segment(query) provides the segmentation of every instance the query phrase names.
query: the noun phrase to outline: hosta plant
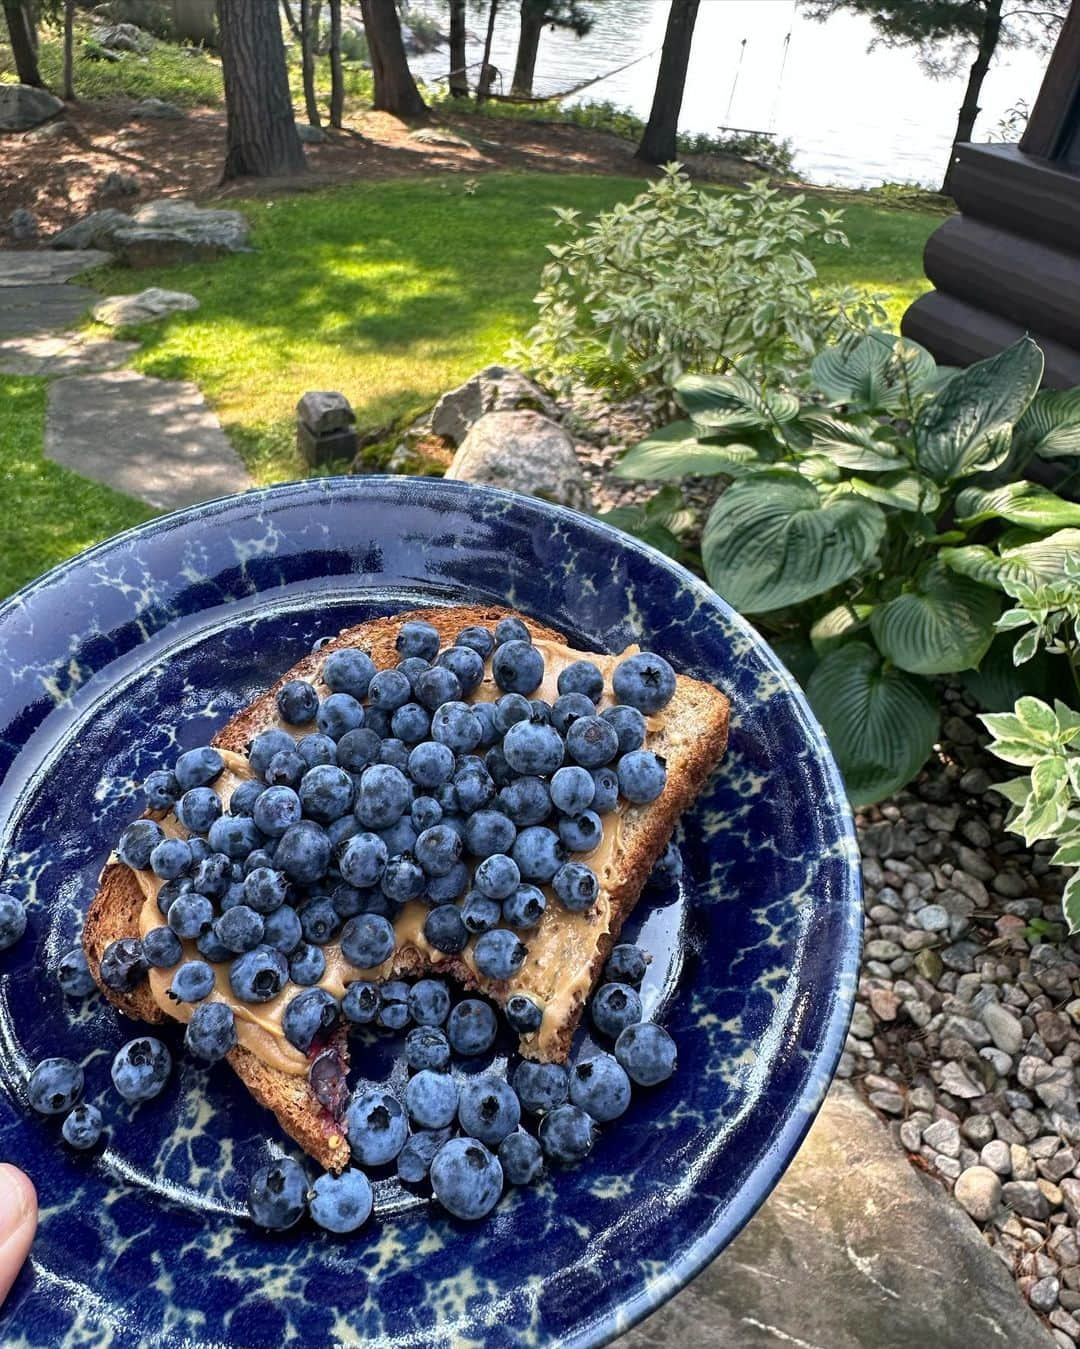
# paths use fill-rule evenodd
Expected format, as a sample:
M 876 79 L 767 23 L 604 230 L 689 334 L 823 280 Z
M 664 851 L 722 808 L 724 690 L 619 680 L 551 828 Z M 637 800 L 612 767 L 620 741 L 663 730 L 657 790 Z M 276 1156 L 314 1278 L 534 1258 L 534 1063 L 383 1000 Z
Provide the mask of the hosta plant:
M 1029 338 L 963 371 L 941 370 L 924 348 L 887 334 L 871 331 L 825 348 L 810 365 L 811 391 L 805 394 L 747 379 L 740 373 L 680 378 L 675 391 L 685 416 L 630 450 L 617 469 L 623 477 L 674 482 L 688 475 L 715 475 L 730 481 L 703 524 L 701 562 L 709 582 L 735 607 L 756 618 L 800 676 L 830 738 L 854 804 L 867 804 L 890 794 L 911 779 L 928 757 L 938 733 L 939 713 L 932 677 L 975 670 L 992 644 L 1006 581 L 1036 587 L 1057 581 L 1080 545 L 1080 507 L 1021 477 L 1024 466 L 1036 453 L 1044 458 L 1080 455 L 1080 394 L 1039 393 L 1043 354 Z

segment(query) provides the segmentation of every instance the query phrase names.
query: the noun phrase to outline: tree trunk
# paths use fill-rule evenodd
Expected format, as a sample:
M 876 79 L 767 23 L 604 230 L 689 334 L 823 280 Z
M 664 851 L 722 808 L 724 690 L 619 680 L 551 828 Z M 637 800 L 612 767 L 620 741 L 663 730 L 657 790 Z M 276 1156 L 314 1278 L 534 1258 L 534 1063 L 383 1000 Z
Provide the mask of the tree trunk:
M 450 68 L 448 79 L 448 87 L 453 97 L 467 97 L 469 92 L 467 69 L 466 26 L 466 0 L 450 0 L 449 56 Z
M 73 34 L 75 11 L 75 0 L 65 0 L 64 13 L 63 52 L 63 100 L 71 101 L 75 99 L 73 70 L 74 53 L 73 48 Z
M 315 54 L 314 50 L 317 37 L 312 11 L 311 0 L 300 0 L 300 18 L 302 61 L 302 76 L 306 113 L 310 125 L 320 127 L 321 121 L 315 87 Z
M 278 176 L 302 172 L 307 165 L 296 130 L 277 5 L 267 5 L 264 0 L 217 0 L 218 25 L 224 79 L 227 119 L 227 144 L 223 181 L 249 176 Z
M 329 54 L 331 81 L 330 110 L 330 125 L 339 129 L 343 126 L 344 89 L 341 56 L 341 0 L 329 0 L 330 26 Z
M 635 157 L 651 164 L 665 164 L 677 158 L 677 132 L 699 0 L 671 0 L 655 91 L 650 116 Z
M 29 16 L 20 0 L 3 0 L 3 8 L 19 82 L 23 84 L 41 88 L 45 86 L 40 74 Z
M 422 118 L 428 113 L 408 66 L 395 0 L 361 0 L 361 8 L 371 61 L 375 92 L 374 109 L 388 112 L 403 118 Z
M 294 38 L 298 42 L 302 42 L 302 29 L 290 5 L 290 0 L 282 0 L 282 7 L 285 14 L 288 26 Z
M 520 15 L 520 32 L 511 91 L 512 95 L 532 96 L 533 82 L 540 38 L 547 14 L 547 0 L 521 0 Z
M 493 37 L 498 5 L 498 0 L 490 0 L 484 48 L 476 93 L 476 104 L 482 103 L 489 93 L 495 69 L 490 65 L 490 57 L 493 41 Z
M 957 128 L 950 151 L 950 158 L 941 190 L 946 196 L 951 194 L 951 182 L 956 146 L 971 140 L 976 120 L 980 111 L 979 98 L 982 86 L 995 52 L 1001 29 L 1002 0 L 989 0 L 986 8 L 984 24 L 980 35 L 975 59 L 970 69 L 968 81 L 958 118 Z

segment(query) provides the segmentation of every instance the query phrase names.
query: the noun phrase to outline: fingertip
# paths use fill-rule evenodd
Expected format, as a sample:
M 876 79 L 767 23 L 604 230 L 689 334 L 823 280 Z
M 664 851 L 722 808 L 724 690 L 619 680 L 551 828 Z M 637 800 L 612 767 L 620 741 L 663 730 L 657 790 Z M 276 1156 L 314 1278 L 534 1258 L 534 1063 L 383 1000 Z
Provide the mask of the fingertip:
M 11 1163 L 0 1163 L 0 1303 L 5 1298 L 28 1254 L 36 1231 L 38 1204 L 35 1187 L 28 1176 Z

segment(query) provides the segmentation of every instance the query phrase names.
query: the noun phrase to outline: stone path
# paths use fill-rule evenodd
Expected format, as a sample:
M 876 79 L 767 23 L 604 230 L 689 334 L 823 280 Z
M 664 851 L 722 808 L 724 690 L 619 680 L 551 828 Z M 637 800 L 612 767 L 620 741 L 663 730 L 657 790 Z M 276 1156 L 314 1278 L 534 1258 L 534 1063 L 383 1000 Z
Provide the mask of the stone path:
M 69 330 L 99 297 L 94 291 L 66 283 L 80 272 L 109 260 L 109 255 L 95 251 L 63 252 L 40 250 L 0 252 L 0 373 L 49 378 L 45 443 L 45 456 L 86 477 L 106 484 L 159 509 L 174 509 L 252 487 L 251 479 L 196 384 L 153 379 L 122 368 L 138 349 L 138 343 L 85 338 Z
M 849 1084 L 835 1084 L 803 1147 L 776 1190 L 734 1243 L 683 1292 L 619 1342 L 620 1349 L 708 1349 L 969 1349 L 975 1345 L 1005 1349 L 1055 1349 L 1055 1343 L 1023 1301 L 1007 1268 L 986 1244 L 977 1227 L 939 1186 L 912 1168 L 883 1125 Z

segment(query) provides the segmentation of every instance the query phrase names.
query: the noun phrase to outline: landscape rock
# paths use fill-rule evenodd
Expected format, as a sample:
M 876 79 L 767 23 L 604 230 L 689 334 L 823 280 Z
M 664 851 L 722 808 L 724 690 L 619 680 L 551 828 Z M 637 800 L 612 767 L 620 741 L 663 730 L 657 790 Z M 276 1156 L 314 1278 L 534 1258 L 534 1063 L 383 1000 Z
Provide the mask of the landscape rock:
M 186 117 L 185 111 L 176 105 L 155 97 L 147 97 L 138 101 L 131 110 L 131 117 L 137 120 L 180 120 Z
M 113 207 L 93 212 L 55 235 L 49 242 L 49 247 L 62 250 L 111 249 L 113 236 L 117 229 L 131 225 L 131 216 Z
M 975 1165 L 962 1172 L 955 1184 L 954 1195 L 966 1212 L 977 1222 L 984 1223 L 992 1221 L 1001 1209 L 1002 1187 L 998 1175 L 986 1166 Z
M 183 262 L 201 262 L 231 253 L 249 251 L 250 224 L 240 211 L 199 207 L 192 202 L 184 200 L 160 199 L 142 205 L 133 214 L 129 222 L 113 231 L 108 245 L 120 260 L 135 268 L 165 266 Z
M 144 54 L 150 51 L 155 43 L 151 35 L 133 23 L 120 22 L 91 30 L 90 40 L 109 52 L 129 52 Z
M 64 111 L 64 104 L 60 99 L 45 90 L 22 84 L 0 84 L 0 131 L 24 131 L 42 124 Z
M 99 302 L 95 307 L 93 313 L 95 320 L 113 327 L 119 327 L 151 321 L 179 311 L 192 311 L 199 308 L 199 302 L 196 297 L 184 292 L 172 291 L 153 287 L 131 295 L 111 296 Z
M 68 135 L 70 129 L 70 125 L 65 118 L 58 118 L 32 128 L 26 132 L 23 137 L 24 142 L 35 143 L 56 141 Z
M 1024 1042 L 1024 1034 L 1019 1021 L 1012 1012 L 997 1002 L 990 1001 L 983 1008 L 981 1014 L 982 1020 L 990 1034 L 996 1047 L 1009 1055 L 1016 1055 L 1020 1050 Z
M 491 365 L 480 371 L 458 387 L 442 395 L 431 413 L 429 430 L 431 434 L 443 437 L 459 448 L 473 425 L 487 413 L 526 410 L 543 413 L 548 419 L 556 415 L 556 409 L 551 399 L 531 380 L 518 370 L 500 365 Z
M 1005 1204 L 1019 1216 L 1044 1221 L 1049 1215 L 1049 1203 L 1036 1182 L 1030 1181 L 1009 1181 L 1002 1186 L 1002 1196 Z
M 113 170 L 105 176 L 99 189 L 99 196 L 103 198 L 113 198 L 137 195 L 140 189 L 140 181 L 135 175 Z
M 591 509 L 590 491 L 575 453 L 573 440 L 559 425 L 537 412 L 528 410 L 487 412 L 474 423 L 461 444 L 445 476 L 449 479 L 484 483 L 516 491 L 582 510 Z
M 9 236 L 15 242 L 27 242 L 37 237 L 38 229 L 37 221 L 32 212 L 25 208 L 16 208 L 9 216 L 6 229 Z
M 296 128 L 298 137 L 301 143 L 310 144 L 325 143 L 328 139 L 327 133 L 324 129 L 306 123 L 296 122 Z

